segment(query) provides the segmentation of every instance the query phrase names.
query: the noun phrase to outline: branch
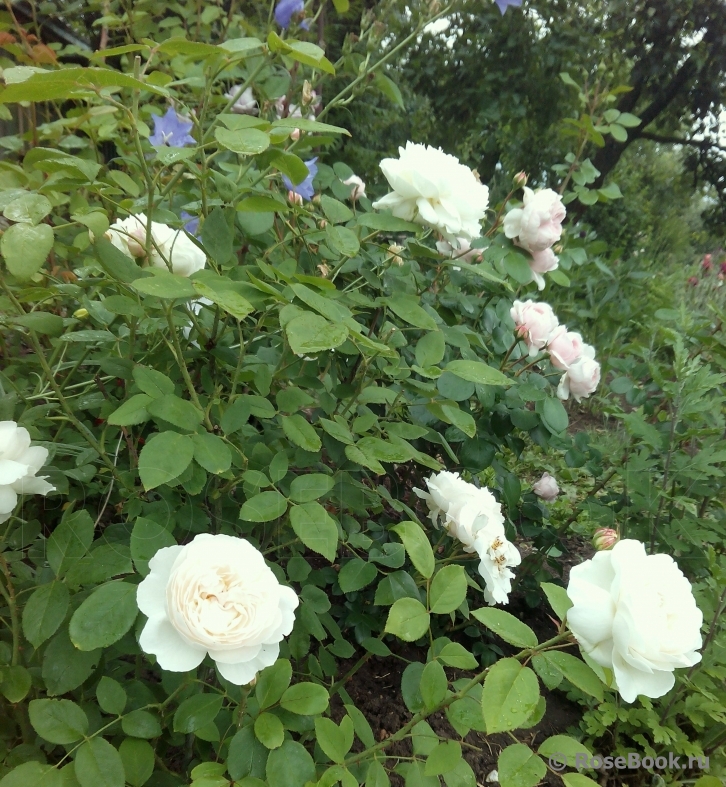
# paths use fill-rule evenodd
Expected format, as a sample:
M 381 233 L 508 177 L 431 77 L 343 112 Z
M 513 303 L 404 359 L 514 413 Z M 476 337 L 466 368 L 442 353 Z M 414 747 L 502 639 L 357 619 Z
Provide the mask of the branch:
M 663 135 L 646 132 L 642 132 L 640 138 L 666 144 L 674 144 L 697 147 L 704 150 L 714 149 L 726 152 L 726 146 L 721 145 L 717 142 L 706 139 L 701 140 L 693 139 L 681 138 L 674 136 Z

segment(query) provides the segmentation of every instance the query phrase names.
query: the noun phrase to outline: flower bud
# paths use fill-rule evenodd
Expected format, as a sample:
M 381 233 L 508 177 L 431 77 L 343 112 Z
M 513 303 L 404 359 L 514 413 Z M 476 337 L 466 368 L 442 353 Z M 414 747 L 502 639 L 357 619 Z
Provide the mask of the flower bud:
M 328 224 L 327 220 L 323 219 L 321 219 L 318 223 L 319 230 L 320 229 L 324 229 Z
M 687 283 L 694 287 L 698 285 L 699 281 L 697 277 L 695 276 L 690 276 Z
M 388 248 L 389 258 L 394 265 L 403 266 L 403 260 L 401 256 L 399 256 L 401 251 L 403 251 L 404 247 L 400 245 L 396 244 L 391 244 Z
M 294 141 L 298 141 L 300 138 L 301 134 L 301 130 L 298 128 L 293 128 L 290 134 L 290 138 Z
M 303 205 L 303 199 L 301 195 L 289 189 L 288 194 L 288 200 L 292 203 L 298 205 Z
M 327 278 L 330 272 L 330 269 L 328 265 L 324 263 L 322 263 L 317 266 L 317 267 L 320 272 L 322 276 L 322 277 Z
M 311 83 L 306 79 L 303 84 L 302 95 L 302 102 L 304 106 L 306 106 L 312 103 L 315 97 L 314 91 L 313 91 Z
M 608 528 L 598 528 L 593 535 L 592 542 L 595 548 L 599 551 L 607 550 L 613 547 L 619 540 L 619 535 L 614 529 Z
M 702 264 L 702 268 L 704 272 L 710 271 L 712 267 L 712 254 L 705 254 L 703 258 Z
M 527 184 L 528 180 L 528 175 L 523 171 L 521 171 L 514 176 L 513 180 L 515 187 L 519 188 L 523 187 Z
M 73 313 L 73 317 L 77 319 L 86 319 L 89 315 L 89 311 L 85 308 L 80 308 Z

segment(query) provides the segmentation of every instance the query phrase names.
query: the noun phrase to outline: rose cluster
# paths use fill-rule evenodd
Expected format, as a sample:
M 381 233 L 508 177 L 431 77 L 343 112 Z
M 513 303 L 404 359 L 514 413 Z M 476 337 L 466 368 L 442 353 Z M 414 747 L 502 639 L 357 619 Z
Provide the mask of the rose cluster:
M 571 394 L 576 401 L 589 397 L 596 389 L 600 380 L 600 365 L 595 359 L 595 349 L 590 345 L 585 343 L 579 333 L 569 331 L 566 326 L 560 324 L 550 305 L 529 300 L 523 302 L 516 300 L 510 310 L 510 314 L 515 324 L 516 335 L 527 343 L 530 357 L 534 357 L 541 351 L 548 352 L 553 366 L 564 373 L 560 380 L 557 393 L 560 399 L 567 400 Z
M 558 268 L 558 259 L 551 247 L 559 241 L 562 234 L 562 223 L 566 215 L 566 210 L 562 202 L 562 196 L 550 189 L 543 189 L 535 191 L 525 186 L 522 207 L 511 210 L 504 219 L 503 226 L 505 234 L 508 238 L 515 239 L 519 246 L 528 251 L 531 256 L 529 263 L 533 279 L 541 291 L 546 284 L 542 275 Z
M 206 266 L 206 255 L 190 238 L 183 230 L 176 230 L 165 224 L 151 221 L 151 248 L 147 259 L 153 267 L 164 269 L 171 267 L 173 273 L 187 277 Z M 118 220 L 111 225 L 106 235 L 113 245 L 129 257 L 136 258 L 146 257 L 147 219 L 146 215 L 133 215 L 123 220 Z
M 485 582 L 484 598 L 490 605 L 507 603 L 514 575 L 510 568 L 520 564 L 521 558 L 519 551 L 506 537 L 501 506 L 486 487 L 478 487 L 463 480 L 458 473 L 443 471 L 426 479 L 428 492 L 414 488 L 416 495 L 427 503 L 434 527 L 441 523 L 451 536 L 459 540 L 464 546 L 464 552 L 476 552 L 480 558 L 479 571 Z

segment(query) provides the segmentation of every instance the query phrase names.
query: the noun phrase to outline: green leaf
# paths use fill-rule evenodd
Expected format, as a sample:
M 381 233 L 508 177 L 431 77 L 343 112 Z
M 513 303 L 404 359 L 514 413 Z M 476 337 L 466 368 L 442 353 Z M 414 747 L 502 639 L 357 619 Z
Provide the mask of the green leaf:
M 453 740 L 449 740 L 438 744 L 428 756 L 424 770 L 425 776 L 434 776 L 447 773 L 453 770 L 461 760 L 462 756 L 461 744 L 457 741 Z
M 491 734 L 515 729 L 527 720 L 539 701 L 539 685 L 536 676 L 532 670 L 521 665 L 515 658 L 502 658 L 492 666 L 485 680 L 482 695 L 482 706 L 487 733 Z
M 75 760 L 75 774 L 81 787 L 124 787 L 126 780 L 122 760 L 117 750 L 107 741 L 100 737 L 95 737 L 83 743 L 77 752 Z
M 444 646 L 438 655 L 438 659 L 444 664 L 448 666 L 460 669 L 470 670 L 475 669 L 478 665 L 477 659 L 459 643 L 451 642 Z
M 144 577 L 149 574 L 148 562 L 161 548 L 175 546 L 177 542 L 168 530 L 151 519 L 140 517 L 136 520 L 131 534 L 130 543 L 131 554 L 137 571 Z
M 48 694 L 52 696 L 62 695 L 77 688 L 89 678 L 101 658 L 102 649 L 86 652 L 80 651 L 74 647 L 69 638 L 67 630 L 63 629 L 48 643 L 43 656 L 42 671 L 42 677 L 47 689 Z
M 352 257 L 356 255 L 360 248 L 360 243 L 355 233 L 351 230 L 345 227 L 328 224 L 325 228 L 326 239 L 330 247 L 339 252 L 342 256 Z
M 103 675 L 96 690 L 96 695 L 100 708 L 107 713 L 114 715 L 121 715 L 125 708 L 127 701 L 127 696 L 125 691 L 121 685 L 115 680 Z
M 237 320 L 242 320 L 256 309 L 243 296 L 231 289 L 216 289 L 207 283 L 195 279 L 192 283 L 195 289 L 201 296 L 206 297 Z
M 543 401 L 536 403 L 536 410 L 540 412 L 543 423 L 553 434 L 560 434 L 567 428 L 569 421 L 567 412 L 559 399 L 551 397 L 549 397 Z
M 99 237 L 94 244 L 94 249 L 97 258 L 105 272 L 114 279 L 127 284 L 139 279 L 142 274 L 142 270 L 132 258 L 122 252 L 104 237 Z
M 285 434 L 291 442 L 307 451 L 312 452 L 320 451 L 322 445 L 321 440 L 314 428 L 302 415 L 296 414 L 288 416 L 280 416 L 281 424 Z
M 441 411 L 445 419 L 450 423 L 458 428 L 468 437 L 473 438 L 476 434 L 476 423 L 470 414 L 461 410 L 458 406 L 448 405 L 441 405 Z
M 430 314 L 419 305 L 419 299 L 413 296 L 399 294 L 386 299 L 385 302 L 387 307 L 403 320 L 413 326 L 429 331 L 433 331 L 437 330 L 437 323 Z
M 304 181 L 310 174 L 304 162 L 295 154 L 282 151 L 271 151 L 272 155 L 272 163 L 278 170 L 289 178 L 293 184 L 298 185 Z M 294 118 L 296 123 L 300 119 Z
M 552 608 L 560 621 L 565 621 L 567 610 L 572 607 L 572 602 L 569 597 L 565 588 L 551 583 L 541 583 L 540 587 L 544 592 Z
M 69 591 L 63 583 L 57 581 L 53 581 L 36 589 L 29 598 L 24 608 L 22 620 L 25 637 L 36 649 L 54 634 L 64 619 L 69 605 Z
M 445 370 L 454 374 L 462 379 L 482 385 L 494 385 L 507 386 L 512 385 L 514 381 L 510 379 L 501 372 L 479 361 L 463 360 L 456 360 L 450 362 L 446 365 Z
M 147 711 L 138 709 L 130 712 L 125 715 L 122 720 L 122 729 L 125 734 L 137 738 L 157 738 L 161 733 L 161 726 L 157 717 L 153 714 Z
M 236 205 L 236 210 L 242 212 L 251 212 L 255 213 L 272 212 L 288 212 L 289 208 L 286 204 L 270 196 L 254 195 L 245 198 Z
M 74 563 L 87 554 L 93 539 L 94 529 L 94 523 L 87 511 L 81 510 L 63 517 L 60 524 L 56 527 L 47 543 L 46 555 L 49 565 L 58 577 L 62 576 Z
M 537 637 L 531 628 L 509 613 L 493 607 L 486 607 L 481 609 L 472 611 L 473 616 L 505 641 L 520 648 L 535 648 L 538 643 Z
M 287 511 L 287 499 L 280 493 L 276 490 L 272 490 L 259 493 L 248 500 L 243 504 L 240 510 L 239 517 L 245 521 L 260 522 L 272 521 L 282 516 Z
M 44 223 L 34 226 L 22 223 L 13 225 L 6 229 L 0 241 L 0 252 L 4 258 L 9 272 L 19 280 L 28 280 L 41 269 L 53 247 L 54 237 L 52 226 Z M 0 104 L 2 101 L 2 94 L 0 94 Z
M 459 608 L 466 598 L 467 586 L 466 574 L 463 566 L 455 565 L 450 565 L 442 568 L 434 575 L 430 590 L 430 612 L 438 614 L 447 614 Z
M 96 589 L 85 599 L 72 616 L 69 627 L 70 639 L 79 650 L 88 651 L 103 647 L 107 647 L 120 639 L 132 626 L 138 613 L 136 602 L 136 586 L 125 582 L 111 582 Z
M 183 701 L 175 713 L 173 721 L 173 728 L 175 732 L 185 733 L 192 733 L 213 722 L 221 709 L 224 698 L 221 694 L 196 694 Z
M 190 436 L 169 431 L 159 433 L 147 442 L 140 453 L 138 469 L 141 480 L 145 490 L 149 491 L 178 477 L 184 472 L 192 460 L 194 451 L 194 444 Z
M 275 120 L 272 124 L 273 127 L 296 128 L 300 128 L 301 130 L 313 133 L 318 132 L 329 134 L 342 134 L 351 137 L 351 133 L 345 128 L 325 123 L 307 118 L 288 117 Z
M 325 754 L 334 762 L 339 763 L 343 763 L 350 745 L 346 746 L 347 741 L 344 731 L 335 722 L 330 719 L 322 717 L 315 718 L 315 733 L 316 741 Z
M 399 536 L 412 562 L 416 568 L 424 577 L 429 578 L 434 574 L 435 560 L 431 545 L 423 529 L 416 523 L 412 521 L 404 521 L 390 529 Z
M 327 219 L 334 224 L 348 222 L 354 215 L 350 208 L 343 203 L 325 194 L 321 196 L 321 206 Z
M 422 637 L 428 631 L 430 623 L 430 616 L 421 602 L 411 598 L 403 598 L 394 602 L 389 612 L 385 627 L 385 631 L 394 635 L 407 642 L 412 642 Z
M 220 266 L 228 262 L 233 252 L 233 243 L 234 237 L 226 218 L 225 211 L 219 207 L 215 207 L 204 221 L 201 234 L 202 243 L 209 254 Z M 256 129 L 247 129 L 244 133 L 255 132 L 267 137 Z M 229 132 L 218 128 L 215 133 L 239 133 L 237 132 Z
M 132 374 L 134 381 L 143 392 L 153 398 L 158 398 L 165 395 L 173 394 L 175 389 L 173 381 L 168 377 L 157 370 L 147 367 L 138 365 L 134 367 Z
M 417 341 L 415 348 L 415 353 L 416 363 L 422 367 L 428 367 L 439 364 L 443 358 L 445 353 L 445 339 L 443 333 L 437 330 L 426 334 Z
M 627 141 L 628 135 L 626 129 L 621 125 L 617 123 L 612 123 L 609 127 L 610 133 L 615 140 L 619 142 L 623 143 Z
M 152 747 L 147 741 L 130 738 L 125 738 L 119 748 L 119 754 L 121 758 L 125 774 L 126 782 L 133 787 L 142 787 L 152 776 L 155 764 L 155 753 Z
M 292 675 L 292 667 L 290 661 L 286 659 L 278 659 L 275 664 L 262 670 L 257 676 L 257 681 L 255 687 L 255 695 L 260 709 L 264 710 L 278 702 L 289 685 Z
M 304 545 L 333 562 L 336 555 L 338 539 L 338 530 L 336 524 L 322 506 L 316 502 L 310 502 L 293 506 L 290 510 L 290 520 L 292 528 Z
M 365 561 L 359 558 L 354 558 L 343 565 L 338 576 L 338 582 L 342 591 L 346 593 L 354 592 L 365 587 L 375 580 L 378 574 L 378 570 L 374 564 Z
M 279 748 L 271 752 L 267 760 L 266 769 L 266 780 L 268 784 L 277 787 L 303 787 L 308 782 L 314 782 L 316 778 L 315 764 L 311 756 L 301 744 L 292 740 L 288 740 Z
M 333 323 L 321 316 L 310 312 L 305 312 L 290 320 L 285 326 L 285 332 L 292 351 L 299 356 L 304 356 L 314 353 L 332 349 L 341 345 L 347 338 L 349 334 L 348 328 L 340 323 Z
M 56 744 L 69 744 L 84 738 L 88 732 L 89 724 L 88 719 L 84 711 L 72 701 L 66 700 L 40 699 L 31 701 L 28 707 L 30 722 L 38 734 L 48 742 Z
M 64 787 L 64 780 L 58 768 L 35 761 L 29 761 L 21 764 L 4 775 L 0 782 L 0 787 Z
M 323 429 L 332 437 L 339 442 L 349 445 L 353 445 L 355 442 L 353 435 L 345 424 L 338 421 L 334 421 L 323 418 L 320 418 L 319 422 Z
M 291 483 L 289 495 L 292 500 L 300 503 L 309 502 L 317 499 L 328 493 L 334 487 L 334 480 L 332 476 L 320 473 L 311 473 L 296 477 Z
M 421 230 L 421 226 L 417 224 L 395 217 L 391 213 L 382 212 L 380 213 L 366 213 L 360 214 L 357 218 L 358 225 L 365 228 L 387 232 L 412 232 L 416 233 Z
M 13 665 L 9 666 L 4 666 L 0 672 L 0 691 L 11 704 L 16 704 L 22 701 L 27 695 L 31 687 L 31 676 L 27 669 L 21 665 Z
M 284 740 L 284 729 L 282 723 L 277 716 L 270 713 L 261 713 L 256 719 L 254 723 L 254 729 L 257 739 L 268 749 L 275 749 L 280 747 Z
M 568 766 L 573 767 L 579 764 L 576 760 L 578 754 L 592 758 L 592 753 L 582 743 L 568 736 L 562 735 L 555 735 L 548 738 L 539 746 L 538 753 L 545 757 L 561 754 L 566 757 Z
M 217 475 L 224 473 L 231 468 L 232 455 L 229 448 L 222 438 L 214 434 L 205 432 L 191 435 L 194 446 L 194 460 L 209 473 Z
M 194 431 L 195 427 L 201 424 L 204 416 L 203 412 L 196 407 L 191 401 L 183 399 L 173 394 L 168 394 L 155 399 L 151 399 L 146 405 L 146 409 L 151 416 L 168 422 L 180 428 L 190 431 Z
M 405 106 L 401 92 L 397 84 L 389 77 L 384 74 L 379 70 L 375 75 L 374 82 L 375 86 L 400 109 L 404 109 Z
M 328 74 L 335 75 L 335 69 L 331 62 L 324 56 L 324 50 L 316 45 L 309 42 L 304 42 L 288 39 L 284 42 L 286 46 L 285 54 L 293 59 L 310 66 L 315 67 Z
M 560 671 L 565 678 L 582 691 L 603 702 L 603 684 L 591 668 L 581 660 L 570 654 L 559 651 L 547 651 L 540 655 L 556 669 Z
M 174 274 L 167 270 L 156 268 L 150 268 L 146 271 L 152 275 L 137 279 L 131 283 L 132 287 L 140 293 L 164 299 L 182 299 L 186 300 L 196 297 L 197 293 L 190 280 L 186 277 Z
M 598 787 L 599 783 L 581 773 L 561 773 L 560 775 L 566 787 Z M 721 782 L 713 777 L 702 777 L 694 783 L 700 787 L 718 787 L 718 785 L 708 782 L 704 783 L 704 778 Z
M 136 394 L 126 401 L 108 417 L 108 423 L 112 425 L 123 426 L 128 426 L 140 424 L 150 419 L 150 415 L 146 408 L 149 403 L 153 401 L 151 397 L 145 394 Z
M 39 312 L 35 311 L 12 319 L 12 323 L 44 335 L 49 335 L 55 337 L 62 335 L 64 329 L 63 318 L 57 315 L 44 312 Z
M 547 772 L 546 764 L 527 746 L 523 744 L 514 744 L 506 747 L 501 753 L 497 762 L 500 787 L 532 787 L 542 780 Z
M 425 667 L 421 676 L 420 684 L 419 688 L 425 709 L 429 710 L 433 709 L 442 702 L 446 695 L 448 685 L 448 681 L 443 667 L 439 661 L 431 661 Z
M 256 155 L 266 150 L 270 144 L 270 139 L 269 135 L 257 128 L 246 128 L 234 130 L 230 130 L 219 127 L 215 129 L 215 138 L 222 146 L 240 155 Z
M 328 692 L 324 687 L 317 684 L 306 682 L 301 682 L 289 687 L 283 694 L 280 703 L 282 708 L 296 714 L 308 716 L 317 715 L 322 713 L 328 708 L 329 696 Z
M 26 193 L 21 196 L 11 201 L 5 208 L 3 213 L 4 217 L 10 221 L 32 225 L 37 225 L 43 218 L 51 213 L 52 209 L 52 204 L 45 196 L 33 193 Z

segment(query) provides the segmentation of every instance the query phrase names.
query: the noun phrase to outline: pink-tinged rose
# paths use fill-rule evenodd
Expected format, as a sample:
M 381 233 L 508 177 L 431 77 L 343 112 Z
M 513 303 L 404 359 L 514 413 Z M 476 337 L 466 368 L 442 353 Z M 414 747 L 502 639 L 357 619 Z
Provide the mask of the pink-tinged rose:
M 552 365 L 559 370 L 566 371 L 569 367 L 583 356 L 584 347 L 586 346 L 580 334 L 576 332 L 571 332 L 567 330 L 566 326 L 562 325 L 554 330 L 549 340 L 547 348 L 551 356 Z
M 478 248 L 472 249 L 470 243 L 467 239 L 458 237 L 453 244 L 446 240 L 436 241 L 436 249 L 444 256 L 453 259 L 465 261 L 469 263 L 481 261 L 482 257 L 482 249 Z M 455 271 L 461 268 L 454 267 Z
M 361 178 L 355 175 L 353 175 L 342 182 L 346 185 L 353 187 L 349 196 L 349 199 L 353 202 L 355 202 L 362 197 L 366 197 L 366 184 Z
M 515 324 L 517 335 L 527 343 L 530 357 L 533 357 L 546 346 L 552 333 L 558 326 L 558 320 L 550 306 L 545 303 L 540 303 L 529 300 L 523 302 L 516 300 L 511 308 L 510 314 Z
M 608 528 L 599 528 L 594 532 L 592 542 L 594 547 L 599 551 L 603 551 L 612 548 L 619 540 L 619 535 L 614 529 Z
M 560 399 L 567 400 L 571 395 L 578 403 L 584 398 L 588 398 L 596 389 L 600 381 L 601 371 L 600 364 L 591 357 L 584 356 L 571 365 L 561 379 L 558 387 L 557 394 Z M 588 348 L 589 344 L 584 346 Z
M 712 254 L 705 254 L 703 258 L 702 264 L 702 268 L 704 272 L 710 271 L 712 267 Z
M 517 238 L 520 245 L 531 253 L 546 250 L 560 239 L 562 232 L 562 222 L 567 214 L 560 195 L 550 189 L 543 189 L 535 192 L 525 186 L 522 208 L 516 208 L 509 212 L 503 222 L 505 234 L 509 238 Z
M 533 492 L 539 497 L 548 502 L 552 502 L 556 499 L 560 491 L 556 479 L 548 473 L 546 471 L 542 476 L 533 486 Z
M 532 279 L 537 285 L 539 290 L 543 290 L 545 286 L 545 281 L 543 274 L 549 272 L 558 268 L 558 258 L 550 247 L 544 250 L 532 252 L 532 256 L 529 261 L 529 265 L 532 272 Z

